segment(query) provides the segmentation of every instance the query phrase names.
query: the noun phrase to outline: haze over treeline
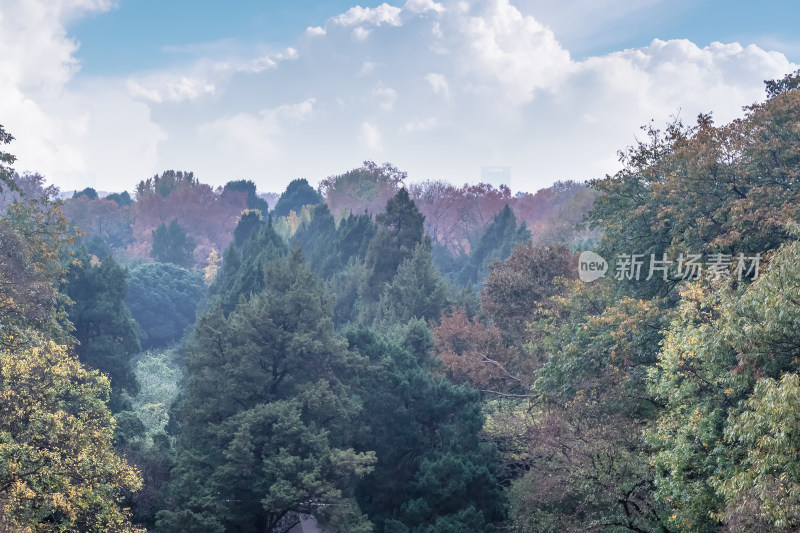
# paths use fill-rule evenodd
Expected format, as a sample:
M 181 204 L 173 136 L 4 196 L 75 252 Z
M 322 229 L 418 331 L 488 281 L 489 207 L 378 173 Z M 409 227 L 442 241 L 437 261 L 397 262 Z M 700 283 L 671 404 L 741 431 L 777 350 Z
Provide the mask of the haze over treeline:
M 241 178 L 214 189 L 190 170 L 169 170 L 141 180 L 134 189 L 101 196 L 91 187 L 59 201 L 57 188 L 38 175 L 15 173 L 12 135 L 0 130 L 0 531 L 288 532 L 317 522 L 325 531 L 398 533 L 567 531 L 653 532 L 794 531 L 800 519 L 800 336 L 800 71 L 766 83 L 767 99 L 728 124 L 715 124 L 711 114 L 700 114 L 694 123 L 646 124 L 637 144 L 620 150 L 622 170 L 611 176 L 512 194 L 507 186 L 414 182 L 393 164 L 371 162 L 316 184 L 297 178 L 279 195 L 270 195 Z

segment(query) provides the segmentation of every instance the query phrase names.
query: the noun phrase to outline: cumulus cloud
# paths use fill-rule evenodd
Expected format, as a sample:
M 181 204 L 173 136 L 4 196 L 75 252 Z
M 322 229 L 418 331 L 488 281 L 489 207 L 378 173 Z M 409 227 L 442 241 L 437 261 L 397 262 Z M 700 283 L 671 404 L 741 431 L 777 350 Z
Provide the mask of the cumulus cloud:
M 368 121 L 363 121 L 360 125 L 360 130 L 357 138 L 359 143 L 370 152 L 380 152 L 382 149 L 382 137 L 377 125 Z
M 394 89 L 384 86 L 383 82 L 378 82 L 372 91 L 372 95 L 377 99 L 381 108 L 385 111 L 391 111 L 394 105 L 398 95 Z
M 124 83 L 113 80 L 75 83 L 80 66 L 75 56 L 79 44 L 66 33 L 65 22 L 85 15 L 104 12 L 112 8 L 112 2 L 103 0 L 74 0 L 32 1 L 10 0 L 0 5 L 0 117 L 6 130 L 17 138 L 9 150 L 18 157 L 16 168 L 21 171 L 38 171 L 62 187 L 94 185 L 105 176 L 114 175 L 124 165 L 125 171 L 150 173 L 153 167 L 157 143 L 166 136 L 150 119 L 150 111 L 146 106 L 138 104 L 127 97 Z
M 319 26 L 309 26 L 306 30 L 306 35 L 313 36 L 323 36 L 327 33 L 325 29 Z
M 286 131 L 301 123 L 313 119 L 315 99 L 310 98 L 297 104 L 284 104 L 274 108 L 264 109 L 255 114 L 245 113 L 238 113 L 232 116 L 220 118 L 200 126 L 200 132 L 219 141 L 228 152 L 238 153 L 242 151 L 260 160 L 272 158 L 280 154 L 279 139 Z
M 44 0 L 11 0 L 0 7 L 0 120 L 18 139 L 12 149 L 28 169 L 49 172 L 59 183 L 62 176 L 121 176 L 129 184 L 162 168 L 193 168 L 203 179 L 219 184 L 239 175 L 256 180 L 260 187 L 279 191 L 294 176 L 314 180 L 356 166 L 366 158 L 381 157 L 408 171 L 412 179 L 443 178 L 458 183 L 479 178 L 481 166 L 510 166 L 515 188 L 531 190 L 558 179 L 599 177 L 617 168 L 616 151 L 633 142 L 639 126 L 652 119 L 662 123 L 678 112 L 689 121 L 698 113 L 712 111 L 718 123 L 741 116 L 741 107 L 764 97 L 762 80 L 780 77 L 796 68 L 781 54 L 744 43 L 712 43 L 704 47 L 685 40 L 654 40 L 646 46 L 575 60 L 554 30 L 520 7 L 522 0 L 411 0 L 372 7 L 355 7 L 305 30 L 292 48 L 281 50 L 227 43 L 213 54 L 213 43 L 183 55 L 192 58 L 167 70 L 128 73 L 119 79 L 85 80 L 74 57 L 78 45 L 66 35 L 64 19 L 109 9 L 110 4 L 97 0 L 57 0 L 53 11 Z
M 440 94 L 446 98 L 450 98 L 450 93 L 449 86 L 445 77 L 443 74 L 433 73 L 429 73 L 424 77 L 428 82 L 433 90 L 435 94 Z
M 432 0 L 407 0 L 402 10 L 415 14 L 420 13 L 424 13 L 429 11 L 433 11 L 437 13 L 441 13 L 445 11 L 445 7 L 443 5 Z
M 354 26 L 366 24 L 377 26 L 385 24 L 392 26 L 401 26 L 400 15 L 403 9 L 384 3 L 379 6 L 374 8 L 356 6 L 350 9 L 346 12 L 330 19 L 330 23 L 343 26 Z
M 463 73 L 488 86 L 515 105 L 533 100 L 535 91 L 539 89 L 552 89 L 571 71 L 572 65 L 569 52 L 562 47 L 551 30 L 532 17 L 524 15 L 507 0 L 495 0 L 479 3 L 473 8 L 465 11 L 453 22 L 453 45 L 459 49 L 459 63 Z

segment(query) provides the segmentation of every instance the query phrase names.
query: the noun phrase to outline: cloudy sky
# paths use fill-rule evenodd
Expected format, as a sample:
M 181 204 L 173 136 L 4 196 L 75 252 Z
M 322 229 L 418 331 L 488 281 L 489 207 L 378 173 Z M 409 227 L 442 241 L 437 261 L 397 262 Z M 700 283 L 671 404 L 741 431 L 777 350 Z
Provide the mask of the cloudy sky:
M 763 80 L 781 77 L 800 66 L 800 11 L 792 1 L 682 0 L 440 0 L 393 0 L 382 2 L 244 0 L 235 2 L 199 0 L 0 0 L 0 124 L 17 138 L 7 149 L 18 156 L 17 170 L 38 171 L 65 190 L 90 186 L 106 191 L 132 190 L 137 181 L 167 169 L 193 170 L 202 182 L 220 185 L 231 179 L 253 179 L 261 191 L 282 191 L 290 180 L 303 177 L 312 183 L 361 165 L 362 161 L 390 162 L 408 173 L 411 180 L 444 179 L 456 184 L 479 181 L 483 167 L 510 167 L 511 189 L 533 191 L 560 179 L 591 179 L 618 170 L 616 151 L 634 142 L 638 127 L 652 119 L 661 125 L 677 114 L 690 123 L 699 112 L 712 112 L 718 124 L 742 115 L 742 107 L 763 98 Z

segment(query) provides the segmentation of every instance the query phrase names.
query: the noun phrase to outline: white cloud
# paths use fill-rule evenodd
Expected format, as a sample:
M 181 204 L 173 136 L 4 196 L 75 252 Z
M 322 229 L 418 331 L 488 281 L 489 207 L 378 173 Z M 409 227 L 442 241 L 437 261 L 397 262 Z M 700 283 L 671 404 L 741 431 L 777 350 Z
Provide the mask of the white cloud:
M 507 0 L 494 0 L 477 3 L 478 10 L 472 9 L 455 20 L 456 43 L 460 46 L 460 65 L 463 71 L 477 82 L 489 85 L 514 104 L 526 103 L 533 99 L 536 90 L 550 89 L 559 83 L 572 67 L 569 52 L 562 48 L 552 31 L 530 16 L 525 16 Z
M 226 61 L 216 61 L 202 58 L 184 67 L 183 73 L 172 71 L 155 71 L 137 75 L 128 79 L 126 83 L 129 95 L 134 99 L 157 104 L 190 101 L 217 94 L 219 86 L 225 86 L 231 77 L 242 73 L 254 75 L 269 70 L 275 70 L 281 62 L 296 60 L 299 55 L 295 48 L 290 47 L 278 53 L 261 55 L 248 59 L 233 58 Z
M 360 125 L 360 131 L 357 139 L 360 144 L 370 152 L 378 152 L 382 151 L 382 139 L 380 131 L 377 125 L 368 121 L 363 121 Z
M 389 111 L 393 108 L 398 95 L 394 89 L 384 86 L 382 82 L 378 82 L 372 91 L 372 94 L 379 102 L 380 107 L 385 111 Z
M 358 77 L 363 77 L 368 76 L 374 72 L 377 63 L 370 61 L 364 61 L 361 66 L 360 70 L 358 72 Z
M 406 133 L 412 133 L 416 132 L 432 130 L 438 126 L 439 122 L 436 117 L 429 117 L 425 119 L 411 121 L 406 123 L 403 128 L 402 131 Z
M 356 26 L 352 32 L 352 36 L 354 40 L 361 41 L 365 40 L 370 34 L 372 31 L 361 26 Z
M 446 10 L 443 5 L 432 0 L 407 0 L 402 10 L 416 14 L 431 11 L 438 13 L 442 13 Z
M 180 75 L 177 79 L 164 81 L 151 79 L 139 81 L 132 79 L 127 80 L 126 86 L 132 98 L 156 103 L 190 101 L 195 100 L 203 96 L 213 95 L 216 90 L 215 85 L 207 80 Z
M 326 31 L 325 29 L 319 26 L 309 26 L 306 30 L 306 35 L 313 36 L 325 36 L 327 32 Z
M 9 149 L 20 157 L 19 169 L 41 170 L 62 186 L 79 187 L 114 175 L 120 185 L 103 185 L 102 189 L 129 188 L 140 179 L 165 168 L 192 168 L 201 178 L 217 185 L 238 176 L 254 179 L 262 188 L 280 190 L 293 177 L 306 177 L 312 182 L 379 156 L 408 171 L 412 179 L 443 178 L 458 184 L 478 177 L 482 165 L 511 166 L 515 189 L 533 190 L 556 179 L 597 177 L 617 169 L 616 151 L 633 142 L 638 126 L 652 119 L 662 123 L 678 112 L 688 121 L 700 112 L 713 111 L 718 124 L 741 115 L 741 107 L 764 97 L 762 80 L 779 77 L 796 68 L 780 53 L 735 43 L 700 46 L 685 40 L 653 40 L 648 46 L 575 60 L 558 33 L 520 7 L 528 0 L 411 0 L 371 8 L 355 7 L 297 36 L 297 47 L 280 50 L 228 41 L 189 45 L 180 53 L 192 59 L 163 70 L 131 72 L 114 79 L 91 79 L 80 74 L 75 52 L 77 44 L 67 36 L 63 21 L 87 12 L 108 9 L 108 2 L 75 0 L 52 3 L 44 0 L 11 0 L 0 5 L 0 122 L 18 139 Z M 623 0 L 602 0 L 607 6 Z
M 425 79 L 430 85 L 433 90 L 435 94 L 441 94 L 444 98 L 449 99 L 450 97 L 450 90 L 446 78 L 443 74 L 435 73 L 428 73 L 425 77 Z
M 17 138 L 8 149 L 18 157 L 15 168 L 20 171 L 35 171 L 44 174 L 50 181 L 64 188 L 93 185 L 100 179 L 127 173 L 138 173 L 141 178 L 154 170 L 156 145 L 166 136 L 151 120 L 148 108 L 129 99 L 123 81 L 105 80 L 78 84 L 74 81 L 81 67 L 75 56 L 79 44 L 67 35 L 65 23 L 85 15 L 110 10 L 112 2 L 100 0 L 66 0 L 38 1 L 8 0 L 0 4 L 0 118 L 5 129 Z
M 403 9 L 384 3 L 374 8 L 355 6 L 343 14 L 333 17 L 328 21 L 334 24 L 342 26 L 355 26 L 364 24 L 368 24 L 378 26 L 385 24 L 392 26 L 401 26 L 400 15 Z
M 200 126 L 200 133 L 217 139 L 228 152 L 236 153 L 243 152 L 260 160 L 274 158 L 282 152 L 279 146 L 280 136 L 301 123 L 313 119 L 315 99 L 310 98 L 296 104 L 283 104 L 277 107 L 261 110 L 257 114 L 241 113 L 215 120 Z

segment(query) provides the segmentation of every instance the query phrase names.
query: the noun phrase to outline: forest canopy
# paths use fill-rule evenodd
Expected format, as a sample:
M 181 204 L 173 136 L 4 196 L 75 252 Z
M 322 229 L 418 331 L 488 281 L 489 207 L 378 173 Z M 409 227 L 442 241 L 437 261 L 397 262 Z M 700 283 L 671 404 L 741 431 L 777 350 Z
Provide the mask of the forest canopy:
M 620 151 L 620 171 L 585 183 L 560 181 L 531 194 L 485 183 L 414 182 L 394 165 L 371 162 L 313 185 L 295 178 L 281 195 L 259 192 L 253 180 L 236 179 L 215 188 L 190 171 L 169 170 L 142 180 L 131 192 L 102 193 L 90 187 L 64 196 L 40 175 L 15 173 L 11 133 L 0 132 L 0 531 L 226 532 L 285 533 L 314 522 L 325 532 L 376 533 L 493 532 L 677 532 L 796 531 L 800 514 L 800 71 L 766 83 L 766 98 L 726 125 L 702 113 L 691 123 L 645 124 L 638 142 Z

